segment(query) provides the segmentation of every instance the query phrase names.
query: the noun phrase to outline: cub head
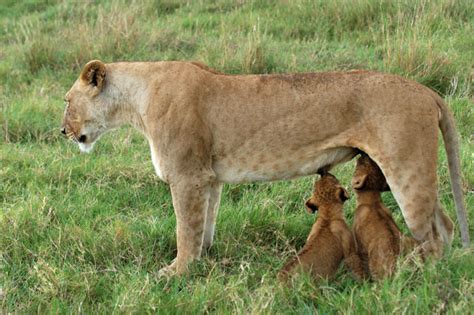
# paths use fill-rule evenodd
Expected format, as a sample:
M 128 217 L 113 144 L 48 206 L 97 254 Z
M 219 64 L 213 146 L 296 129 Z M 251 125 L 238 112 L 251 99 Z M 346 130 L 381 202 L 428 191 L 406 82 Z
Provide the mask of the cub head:
M 338 204 L 343 204 L 349 197 L 348 193 L 340 184 L 336 177 L 329 173 L 325 173 L 319 180 L 315 182 L 313 194 L 311 198 L 307 200 L 305 204 L 308 212 L 313 213 L 317 211 L 319 207 L 323 205 Z
M 354 175 L 352 179 L 352 186 L 355 190 L 360 191 L 389 191 L 390 189 L 382 172 L 376 163 L 367 155 L 363 153 L 357 162 L 355 171 Z
M 66 106 L 61 127 L 61 132 L 66 136 L 76 142 L 82 152 L 90 152 L 96 140 L 106 131 L 110 128 L 109 117 L 112 111 L 109 103 L 103 92 L 107 84 L 107 73 L 105 64 L 98 60 L 94 60 L 87 63 L 84 67 L 79 77 L 65 96 L 65 100 Z

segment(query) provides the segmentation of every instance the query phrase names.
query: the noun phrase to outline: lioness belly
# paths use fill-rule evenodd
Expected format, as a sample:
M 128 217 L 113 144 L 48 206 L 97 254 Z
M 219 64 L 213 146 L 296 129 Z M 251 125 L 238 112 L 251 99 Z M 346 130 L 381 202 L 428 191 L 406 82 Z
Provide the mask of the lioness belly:
M 237 155 L 214 162 L 213 167 L 217 177 L 220 182 L 231 183 L 241 183 L 259 181 L 267 181 L 287 179 L 306 175 L 315 174 L 318 169 L 327 165 L 335 165 L 349 160 L 357 153 L 353 148 L 345 147 L 329 149 L 318 152 L 309 152 L 302 149 L 291 152 L 278 158 L 272 158 L 272 154 L 257 153 L 253 156 Z

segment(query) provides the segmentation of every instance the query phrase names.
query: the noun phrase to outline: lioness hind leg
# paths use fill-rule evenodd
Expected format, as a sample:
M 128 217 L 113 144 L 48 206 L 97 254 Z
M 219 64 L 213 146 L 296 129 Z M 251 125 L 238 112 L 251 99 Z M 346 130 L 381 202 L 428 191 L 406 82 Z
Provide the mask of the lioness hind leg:
M 436 206 L 435 215 L 435 223 L 436 227 L 442 238 L 444 243 L 448 245 L 451 245 L 453 237 L 454 231 L 454 225 L 452 221 L 445 213 L 443 208 L 441 204 L 438 199 L 438 201 Z
M 397 121 L 388 121 L 373 132 L 378 136 L 366 139 L 366 147 L 361 147 L 380 167 L 401 210 L 408 227 L 416 240 L 420 242 L 420 247 L 424 255 L 432 255 L 438 258 L 442 253 L 444 244 L 448 245 L 449 238 L 439 235 L 450 230 L 448 222 L 438 209 L 438 192 L 437 173 L 438 151 L 439 113 L 436 106 L 421 103 L 413 107 L 415 112 L 402 114 Z M 418 112 L 422 108 L 424 112 Z
M 378 164 L 384 173 L 391 190 L 403 214 L 405 221 L 413 236 L 420 243 L 423 254 L 437 257 L 441 256 L 443 249 L 443 243 L 448 245 L 449 238 L 441 236 L 450 230 L 448 221 L 438 206 L 436 168 L 436 155 L 433 161 L 426 162 L 423 159 L 415 161 L 410 161 L 409 157 L 405 157 L 403 160 L 387 159 Z
M 214 237 L 216 220 L 219 206 L 220 202 L 223 185 L 222 183 L 216 183 L 210 186 L 210 194 L 209 201 L 206 218 L 204 233 L 203 250 L 207 250 L 212 246 Z

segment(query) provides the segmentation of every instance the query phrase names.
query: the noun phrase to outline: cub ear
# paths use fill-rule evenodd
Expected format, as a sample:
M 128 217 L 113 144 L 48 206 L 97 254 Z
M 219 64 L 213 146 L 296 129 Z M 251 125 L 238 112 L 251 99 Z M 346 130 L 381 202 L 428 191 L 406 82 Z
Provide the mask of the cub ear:
M 339 187 L 339 189 L 337 191 L 337 198 L 338 198 L 343 202 L 344 202 L 350 198 L 349 194 L 346 189 L 342 188 L 344 187 Z
M 318 208 L 312 199 L 312 197 L 305 202 L 305 204 L 307 212 L 311 213 L 315 213 L 318 209 Z
M 366 182 L 367 176 L 367 174 L 357 175 L 356 173 L 352 179 L 351 183 L 353 188 L 356 189 L 362 189 L 364 186 Z
M 81 80 L 86 84 L 91 86 L 95 88 L 100 92 L 102 89 L 105 83 L 106 72 L 106 68 L 104 63 L 98 60 L 92 60 L 85 65 L 80 76 Z

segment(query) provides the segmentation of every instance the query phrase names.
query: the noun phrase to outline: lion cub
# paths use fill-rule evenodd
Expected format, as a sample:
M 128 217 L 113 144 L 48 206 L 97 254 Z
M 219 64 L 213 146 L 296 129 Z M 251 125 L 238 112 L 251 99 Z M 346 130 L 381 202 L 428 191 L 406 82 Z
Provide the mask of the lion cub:
M 343 204 L 349 197 L 347 192 L 333 175 L 326 173 L 314 185 L 314 189 L 313 196 L 306 203 L 307 210 L 313 213 L 318 210 L 318 217 L 312 228 L 305 245 L 296 257 L 288 261 L 279 274 L 279 278 L 284 281 L 299 269 L 310 272 L 315 277 L 330 278 L 335 274 L 343 258 L 346 265 L 350 268 L 357 279 L 365 278 L 366 274 L 362 263 L 356 252 L 353 236 L 347 225 L 343 215 Z
M 415 240 L 410 237 L 403 237 L 401 232 L 394 221 L 389 210 L 384 205 L 381 198 L 381 192 L 390 190 L 385 178 L 377 164 L 363 152 L 357 163 L 355 173 L 352 180 L 352 187 L 355 189 L 357 198 L 357 205 L 354 218 L 353 229 L 358 249 L 359 254 L 366 268 L 374 279 L 380 279 L 390 275 L 394 272 L 397 258 L 401 252 L 408 251 L 416 245 Z

